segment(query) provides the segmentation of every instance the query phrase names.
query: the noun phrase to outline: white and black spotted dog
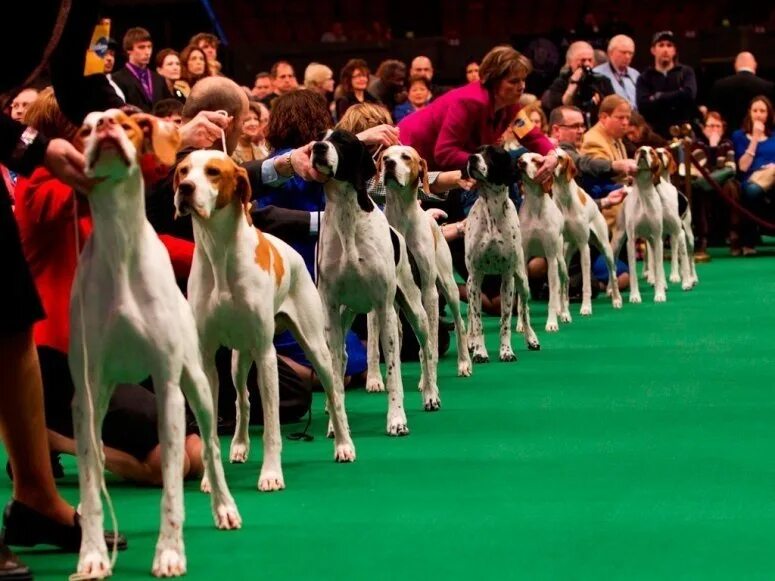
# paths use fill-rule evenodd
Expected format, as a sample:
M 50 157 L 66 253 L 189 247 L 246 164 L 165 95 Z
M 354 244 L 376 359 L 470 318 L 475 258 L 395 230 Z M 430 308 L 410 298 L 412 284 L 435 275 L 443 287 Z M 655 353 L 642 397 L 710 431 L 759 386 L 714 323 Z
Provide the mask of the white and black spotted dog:
M 435 219 L 422 210 L 418 202 L 418 191 L 421 186 L 429 194 L 427 164 L 411 146 L 396 145 L 385 150 L 381 159 L 380 175 L 387 191 L 385 214 L 391 226 L 404 236 L 407 246 L 419 273 L 422 301 L 429 320 L 431 346 L 435 354 L 434 359 L 438 360 L 438 325 L 439 315 L 438 294 L 440 290 L 452 312 L 456 328 L 458 352 L 458 376 L 471 376 L 471 361 L 467 346 L 466 328 L 461 315 L 459 292 L 455 282 L 452 257 L 449 247 Z M 369 358 L 370 377 L 372 369 L 379 371 L 376 344 L 377 336 L 370 333 Z M 367 380 L 367 390 L 370 384 Z
M 564 219 L 562 213 L 550 196 L 551 188 L 535 181 L 535 177 L 541 165 L 540 154 L 526 153 L 520 157 L 517 163 L 522 175 L 525 195 L 519 215 L 525 257 L 534 257 L 541 256 L 546 258 L 548 271 L 549 300 L 545 330 L 550 332 L 559 330 L 557 320 L 558 314 L 562 322 L 571 322 L 568 300 L 568 276 L 564 253 L 564 242 L 563 237 Z
M 501 275 L 501 295 L 500 345 L 499 356 L 501 361 L 515 361 L 516 357 L 511 346 L 511 318 L 513 309 L 515 282 L 520 300 L 519 323 L 525 335 L 526 344 L 531 351 L 540 349 L 539 341 L 530 323 L 529 306 L 529 289 L 517 211 L 508 194 L 508 187 L 517 177 L 516 163 L 502 147 L 488 145 L 482 147 L 469 157 L 466 169 L 468 175 L 477 181 L 479 196 L 470 211 L 466 221 L 465 242 L 465 261 L 468 272 L 467 288 L 469 303 L 468 320 L 469 346 L 475 363 L 489 362 L 489 356 L 485 345 L 481 317 L 481 287 L 485 274 Z
M 356 314 L 375 311 L 386 365 L 386 381 L 388 397 L 387 434 L 400 437 L 409 433 L 405 409 L 400 357 L 399 331 L 396 303 L 403 309 L 422 346 L 423 385 L 422 390 L 425 410 L 439 410 L 440 401 L 436 378 L 436 366 L 428 339 L 428 319 L 422 305 L 420 292 L 413 280 L 405 242 L 395 230 L 391 229 L 385 216 L 368 196 L 365 182 L 376 174 L 376 165 L 364 145 L 351 133 L 336 129 L 325 140 L 314 143 L 312 150 L 312 163 L 316 170 L 330 178 L 325 182 L 326 210 L 323 218 L 319 246 L 319 291 L 323 301 L 326 320 L 326 333 L 336 372 L 343 374 L 345 367 L 344 338 Z

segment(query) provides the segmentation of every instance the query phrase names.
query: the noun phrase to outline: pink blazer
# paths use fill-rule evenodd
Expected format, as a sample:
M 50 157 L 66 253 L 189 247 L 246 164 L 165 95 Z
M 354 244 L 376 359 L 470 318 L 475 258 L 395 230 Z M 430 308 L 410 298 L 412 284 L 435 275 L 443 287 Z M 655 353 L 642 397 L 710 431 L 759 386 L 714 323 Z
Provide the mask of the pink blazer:
M 427 106 L 406 117 L 398 124 L 401 143 L 414 147 L 427 162 L 431 170 L 455 170 L 463 168 L 468 158 L 480 145 L 497 143 L 520 109 L 519 104 L 501 109 L 496 115 L 489 91 L 476 81 L 448 92 Z M 553 143 L 535 127 L 519 141 L 529 150 L 544 155 L 553 149 Z

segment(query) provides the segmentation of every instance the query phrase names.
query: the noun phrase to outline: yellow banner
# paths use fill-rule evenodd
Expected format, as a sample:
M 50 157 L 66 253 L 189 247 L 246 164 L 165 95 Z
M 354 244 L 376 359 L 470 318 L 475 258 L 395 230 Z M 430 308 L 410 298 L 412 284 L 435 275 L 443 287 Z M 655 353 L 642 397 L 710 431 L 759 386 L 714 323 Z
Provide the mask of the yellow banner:
M 534 128 L 534 125 L 526 113 L 525 108 L 519 111 L 513 125 L 513 130 L 518 139 L 521 139 Z
M 84 76 L 95 74 L 104 73 L 104 57 L 108 48 L 108 40 L 110 36 L 110 19 L 102 19 L 95 27 L 91 40 L 88 51 L 87 49 L 84 71 Z

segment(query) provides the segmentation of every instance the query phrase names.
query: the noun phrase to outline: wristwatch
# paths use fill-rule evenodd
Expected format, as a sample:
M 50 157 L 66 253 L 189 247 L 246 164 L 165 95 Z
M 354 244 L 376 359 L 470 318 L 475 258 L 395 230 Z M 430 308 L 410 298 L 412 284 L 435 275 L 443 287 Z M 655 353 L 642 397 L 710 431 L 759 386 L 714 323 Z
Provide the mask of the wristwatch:
M 38 131 L 31 127 L 26 127 L 26 128 L 21 135 L 11 156 L 11 162 L 18 162 L 22 158 L 29 147 L 35 140 L 38 135 Z

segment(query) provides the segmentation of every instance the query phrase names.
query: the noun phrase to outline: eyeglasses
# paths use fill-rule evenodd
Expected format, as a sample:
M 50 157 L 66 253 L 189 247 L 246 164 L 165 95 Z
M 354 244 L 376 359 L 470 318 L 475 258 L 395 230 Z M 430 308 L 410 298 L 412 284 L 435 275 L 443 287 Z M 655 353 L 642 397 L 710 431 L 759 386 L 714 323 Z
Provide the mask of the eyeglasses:
M 583 123 L 577 123 L 575 124 L 558 124 L 558 126 L 569 129 L 576 130 L 585 130 L 586 128 L 585 124 Z

